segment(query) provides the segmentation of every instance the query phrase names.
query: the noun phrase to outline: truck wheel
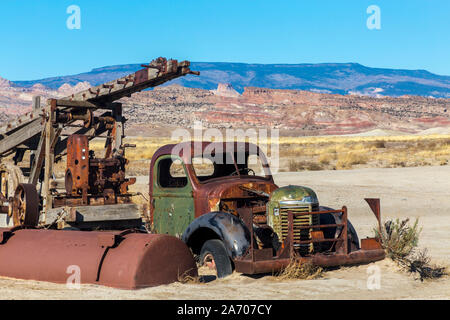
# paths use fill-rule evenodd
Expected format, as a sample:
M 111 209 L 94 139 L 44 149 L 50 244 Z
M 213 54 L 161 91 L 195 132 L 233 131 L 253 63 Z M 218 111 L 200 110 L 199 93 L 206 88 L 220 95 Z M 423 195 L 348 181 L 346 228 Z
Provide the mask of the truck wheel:
M 205 242 L 202 247 L 200 254 L 200 261 L 202 265 L 216 270 L 218 278 L 223 278 L 231 274 L 232 274 L 232 265 L 227 253 L 224 245 L 221 240 L 213 239 Z

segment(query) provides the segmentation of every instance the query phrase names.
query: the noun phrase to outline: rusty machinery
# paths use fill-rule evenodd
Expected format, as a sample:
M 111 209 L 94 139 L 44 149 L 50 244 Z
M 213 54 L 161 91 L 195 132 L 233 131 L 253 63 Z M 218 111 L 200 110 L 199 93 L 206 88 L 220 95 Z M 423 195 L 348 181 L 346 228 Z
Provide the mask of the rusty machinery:
M 122 114 L 122 104 L 114 102 L 145 89 L 157 86 L 176 78 L 190 74 L 200 74 L 190 70 L 188 61 L 168 60 L 164 58 L 157 58 L 134 73 L 98 86 L 76 93 L 62 99 L 49 99 L 46 105 L 42 107 L 39 96 L 34 99 L 32 111 L 0 127 L 0 162 L 11 155 L 14 164 L 0 164 L 0 214 L 3 218 L 0 225 L 18 225 L 19 221 L 24 221 L 24 214 L 31 215 L 30 221 L 34 221 L 36 215 L 40 216 L 40 225 L 46 225 L 53 223 L 54 216 L 48 215 L 53 209 L 65 206 L 86 206 L 130 203 L 131 196 L 126 189 L 136 180 L 125 178 L 125 148 L 129 146 L 123 143 L 125 119 Z M 54 164 L 62 160 L 67 154 L 67 167 L 64 185 L 61 189 L 54 177 Z M 88 142 L 94 138 L 105 139 L 105 155 L 101 158 L 96 158 L 89 150 Z M 28 211 L 20 213 L 23 207 L 18 207 L 20 203 L 33 204 Z M 38 204 L 35 197 L 29 195 L 33 187 L 39 190 Z M 21 185 L 22 190 L 29 190 L 16 195 L 15 191 Z M 30 154 L 29 159 L 24 156 L 28 150 Z M 18 199 L 14 200 L 19 195 L 23 197 L 22 202 Z M 14 211 L 18 217 L 13 219 Z
M 125 176 L 125 166 L 128 161 L 121 155 L 117 155 L 106 158 L 96 158 L 94 152 L 89 150 L 89 141 L 87 136 L 81 135 L 73 135 L 69 137 L 67 145 L 67 168 L 65 174 L 65 188 L 67 195 L 66 199 L 70 199 L 72 204 L 76 203 L 78 198 L 78 204 L 86 205 L 91 204 L 91 198 L 95 204 L 116 204 L 119 202 L 118 198 L 123 197 L 123 201 L 129 202 L 128 187 L 136 182 L 136 178 L 127 179 Z

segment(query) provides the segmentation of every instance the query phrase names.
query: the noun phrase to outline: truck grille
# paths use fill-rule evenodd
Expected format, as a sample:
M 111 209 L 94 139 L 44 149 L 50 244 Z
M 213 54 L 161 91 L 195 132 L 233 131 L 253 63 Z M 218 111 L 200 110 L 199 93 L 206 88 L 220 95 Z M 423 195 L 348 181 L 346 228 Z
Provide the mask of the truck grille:
M 319 215 L 308 215 L 304 216 L 294 216 L 294 225 L 293 232 L 294 242 L 299 241 L 311 240 L 311 231 L 313 231 L 313 228 L 309 229 L 300 229 L 297 227 L 304 226 L 312 226 L 320 224 L 320 219 Z M 287 238 L 289 225 L 288 220 L 288 212 L 290 211 L 294 213 L 318 211 L 318 205 L 307 205 L 303 206 L 284 206 L 280 207 L 281 233 L 281 241 L 283 241 Z M 294 244 L 294 246 L 301 255 L 306 255 L 312 253 L 314 250 L 314 244 L 313 243 L 309 244 Z

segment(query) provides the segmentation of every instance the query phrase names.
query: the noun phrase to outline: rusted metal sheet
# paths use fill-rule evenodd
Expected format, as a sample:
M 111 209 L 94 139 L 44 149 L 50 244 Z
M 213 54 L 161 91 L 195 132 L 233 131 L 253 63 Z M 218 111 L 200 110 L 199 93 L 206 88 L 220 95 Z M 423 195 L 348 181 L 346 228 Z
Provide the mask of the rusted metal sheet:
M 378 221 L 381 219 L 380 208 L 380 199 L 376 198 L 365 198 L 365 200 L 368 204 L 371 209 L 375 215 Z
M 381 235 L 381 228 L 382 230 L 381 223 L 381 214 L 380 199 L 376 198 L 365 198 L 365 200 L 368 204 L 374 214 L 377 219 L 378 223 L 378 228 Z
M 179 239 L 166 235 L 155 235 L 131 231 L 119 232 L 95 232 L 65 231 L 34 229 L 0 229 L 0 276 L 29 280 L 45 281 L 59 283 L 67 283 L 74 270 L 78 270 L 80 284 L 95 284 L 124 289 L 135 289 L 166 284 L 177 281 L 183 276 L 197 276 L 197 268 L 193 257 L 187 246 Z
M 367 238 L 365 239 L 361 239 L 361 249 L 364 250 L 371 250 L 382 249 L 382 246 L 379 240 L 375 238 Z

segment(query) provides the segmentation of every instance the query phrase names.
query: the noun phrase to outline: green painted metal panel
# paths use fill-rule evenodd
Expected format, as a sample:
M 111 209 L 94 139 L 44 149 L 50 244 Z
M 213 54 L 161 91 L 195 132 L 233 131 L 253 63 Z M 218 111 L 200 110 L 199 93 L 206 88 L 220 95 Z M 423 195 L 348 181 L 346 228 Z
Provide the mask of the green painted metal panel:
M 159 165 L 161 161 L 172 158 L 174 160 L 182 160 L 177 157 L 166 155 L 161 157 L 155 162 L 154 175 L 152 181 L 153 185 L 154 213 L 154 228 L 157 233 L 162 234 L 167 234 L 180 237 L 187 227 L 195 219 L 194 206 L 194 202 L 191 182 L 187 179 L 187 184 L 183 187 L 162 187 L 160 184 L 160 174 Z M 188 177 L 185 165 L 183 163 L 183 168 L 187 178 Z

